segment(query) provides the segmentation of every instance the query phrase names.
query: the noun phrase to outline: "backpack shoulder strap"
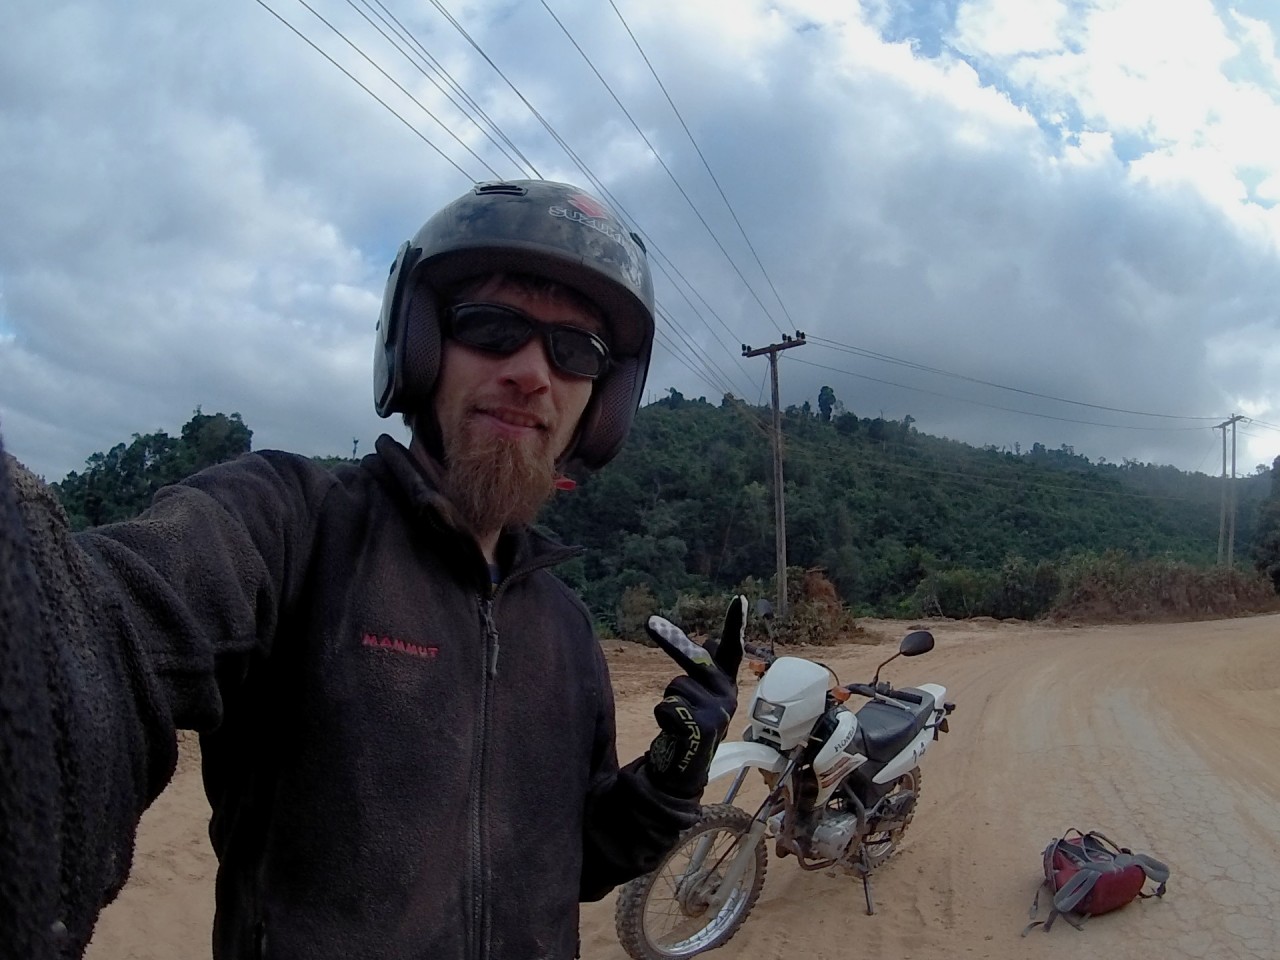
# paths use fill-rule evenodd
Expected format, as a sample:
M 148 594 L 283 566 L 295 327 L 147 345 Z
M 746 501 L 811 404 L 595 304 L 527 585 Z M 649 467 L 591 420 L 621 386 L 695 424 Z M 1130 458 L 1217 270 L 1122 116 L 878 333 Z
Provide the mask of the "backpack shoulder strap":
M 1097 865 L 1085 862 L 1063 885 L 1053 896 L 1053 907 L 1056 912 L 1065 913 L 1075 910 L 1079 904 L 1093 889 L 1103 872 Z
M 1137 865 L 1142 869 L 1147 879 L 1157 884 L 1157 889 L 1153 895 L 1159 897 L 1163 896 L 1166 891 L 1166 885 L 1170 875 L 1169 867 L 1161 861 L 1147 855 L 1142 854 L 1124 853 L 1117 857 L 1114 861 L 1118 867 L 1122 868 L 1132 865 Z
M 1081 922 L 1065 914 L 1087 895 L 1096 883 L 1099 875 L 1096 869 L 1090 871 L 1085 852 L 1086 834 L 1073 827 L 1049 842 L 1043 853 L 1045 878 L 1035 894 L 1029 914 L 1030 922 L 1022 929 L 1021 936 L 1025 937 L 1034 927 L 1042 926 L 1047 933 L 1060 915 L 1077 930 L 1082 929 Z M 1052 886 L 1053 870 L 1053 854 L 1060 849 L 1068 851 L 1068 859 L 1077 864 L 1078 870 L 1061 889 L 1054 891 Z M 1048 917 L 1042 921 L 1034 919 L 1039 910 L 1040 893 L 1047 889 L 1051 895 L 1051 907 Z M 1060 900 L 1065 894 L 1071 903 L 1066 907 L 1060 906 Z M 1073 833 L 1076 839 L 1070 839 Z M 1083 877 L 1086 872 L 1089 876 Z
M 1084 836 L 1086 844 L 1089 838 L 1093 838 L 1114 850 L 1113 863 L 1122 868 L 1132 865 L 1138 865 L 1149 880 L 1160 885 L 1155 896 L 1162 896 L 1165 891 L 1165 886 L 1170 874 L 1169 867 L 1161 861 L 1148 855 L 1134 853 L 1130 848 L 1122 847 L 1100 832 L 1092 831 Z

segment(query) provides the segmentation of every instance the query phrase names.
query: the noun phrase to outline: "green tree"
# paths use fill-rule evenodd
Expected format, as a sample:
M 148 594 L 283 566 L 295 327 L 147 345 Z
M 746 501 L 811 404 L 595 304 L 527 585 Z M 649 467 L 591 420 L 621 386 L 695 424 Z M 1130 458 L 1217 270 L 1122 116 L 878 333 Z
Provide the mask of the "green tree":
M 832 421 L 833 409 L 836 402 L 836 396 L 833 389 L 829 386 L 824 385 L 820 389 L 818 397 L 818 406 L 820 413 L 820 419 L 823 423 Z
M 1270 471 L 1271 493 L 1259 510 L 1256 525 L 1257 532 L 1254 549 L 1254 562 L 1257 569 L 1270 579 L 1276 590 L 1280 593 L 1280 456 L 1276 456 Z
M 204 415 L 198 407 L 192 417 L 182 428 L 181 437 L 182 468 L 188 474 L 196 472 L 206 467 L 238 457 L 251 450 L 252 430 L 243 422 L 240 413 Z
M 198 408 L 177 439 L 160 430 L 150 434 L 134 434 L 130 444 L 119 443 L 105 453 L 96 453 L 87 458 L 84 473 L 72 472 L 53 486 L 76 529 L 129 519 L 145 510 L 158 490 L 210 465 L 233 458 L 249 450 L 252 432 L 237 413 L 204 415 Z

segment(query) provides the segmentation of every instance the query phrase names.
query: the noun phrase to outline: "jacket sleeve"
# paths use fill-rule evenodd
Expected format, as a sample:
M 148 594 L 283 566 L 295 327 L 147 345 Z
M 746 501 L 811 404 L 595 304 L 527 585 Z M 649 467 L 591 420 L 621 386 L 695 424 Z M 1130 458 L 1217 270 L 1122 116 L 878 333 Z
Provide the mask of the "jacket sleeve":
M 77 541 L 128 611 L 130 626 L 164 692 L 174 728 L 210 732 L 221 723 L 225 703 L 254 657 L 268 654 L 282 611 L 306 574 L 320 504 L 335 484 L 332 474 L 302 457 L 269 451 L 212 467 L 158 493 L 150 509 L 136 520 L 77 535 Z
M 271 462 L 255 455 L 211 470 L 158 494 L 152 508 L 138 520 L 74 536 L 53 492 L 0 450 L 0 766 L 0 958 L 78 957 L 90 938 L 98 913 L 119 891 L 128 875 L 138 819 L 171 778 L 176 760 L 175 728 L 212 729 L 221 719 L 223 699 L 252 651 L 265 649 L 274 627 L 287 561 L 300 545 L 285 532 L 304 510 L 309 491 L 297 477 L 288 482 Z
M 664 794 L 650 781 L 643 756 L 620 769 L 617 760 L 614 698 L 602 652 L 596 655 L 603 693 L 594 742 L 592 785 L 585 804 L 584 857 L 579 899 L 585 902 L 601 899 L 615 887 L 652 870 L 673 847 L 680 833 L 696 821 L 700 813 L 699 798 L 683 799 Z

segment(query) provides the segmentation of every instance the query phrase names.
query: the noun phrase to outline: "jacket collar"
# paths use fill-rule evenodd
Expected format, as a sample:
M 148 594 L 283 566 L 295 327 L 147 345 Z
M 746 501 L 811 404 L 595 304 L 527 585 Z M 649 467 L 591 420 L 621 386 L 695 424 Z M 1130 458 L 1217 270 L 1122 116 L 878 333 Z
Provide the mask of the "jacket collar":
M 441 491 L 443 467 L 433 458 L 417 457 L 390 435 L 382 434 L 375 443 L 376 458 L 391 480 L 406 496 L 413 511 L 426 522 L 451 536 L 465 541 L 479 558 L 479 548 L 454 506 Z M 504 575 L 510 575 L 524 570 L 554 565 L 581 553 L 581 548 L 565 545 L 539 532 L 523 526 L 505 528 L 500 537 L 497 553 L 503 560 Z

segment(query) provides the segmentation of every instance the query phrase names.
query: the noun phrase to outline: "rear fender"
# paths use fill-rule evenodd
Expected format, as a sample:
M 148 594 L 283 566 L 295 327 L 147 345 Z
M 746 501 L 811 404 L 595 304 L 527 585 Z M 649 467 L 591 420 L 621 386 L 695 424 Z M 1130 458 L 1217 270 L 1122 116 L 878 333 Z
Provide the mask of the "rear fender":
M 761 744 L 741 741 L 735 741 L 722 744 L 718 748 L 712 761 L 709 773 L 709 781 L 713 781 L 720 777 L 753 766 L 766 772 L 780 773 L 786 768 L 787 758 L 774 749 Z

